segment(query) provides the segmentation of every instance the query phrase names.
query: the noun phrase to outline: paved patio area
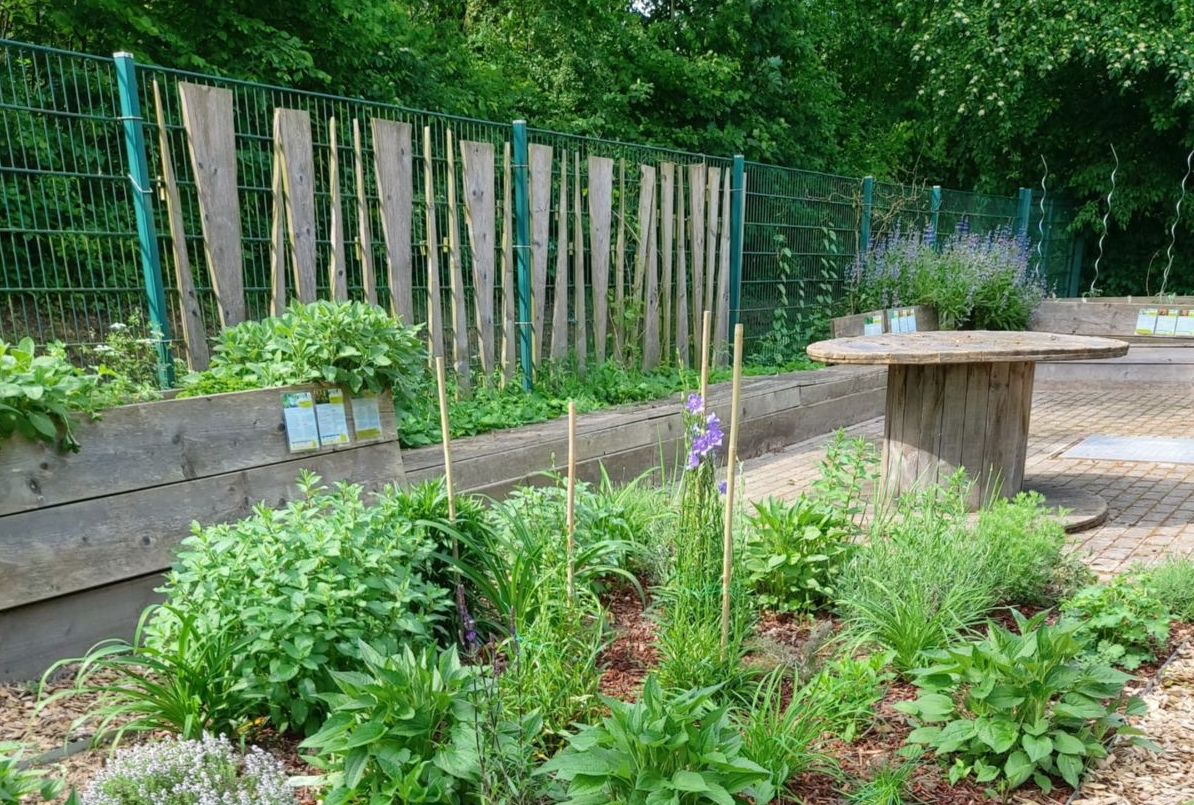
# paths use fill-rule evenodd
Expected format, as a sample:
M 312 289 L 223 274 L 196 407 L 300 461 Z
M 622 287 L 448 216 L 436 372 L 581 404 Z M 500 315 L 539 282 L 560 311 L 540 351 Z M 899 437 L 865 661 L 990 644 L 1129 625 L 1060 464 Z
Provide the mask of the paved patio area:
M 1074 548 L 1086 554 L 1088 563 L 1101 574 L 1113 574 L 1138 561 L 1147 563 L 1167 553 L 1194 554 L 1194 464 L 1070 459 L 1060 457 L 1070 447 L 1088 436 L 1157 436 L 1194 439 L 1194 389 L 1176 385 L 1118 386 L 1093 390 L 1088 386 L 1038 384 L 1034 397 L 1026 476 L 1072 486 L 1103 496 L 1108 505 L 1108 518 L 1102 526 L 1073 535 Z M 794 496 L 806 488 L 817 475 L 817 466 L 829 434 L 745 462 L 745 493 L 751 499 Z M 848 429 L 850 435 L 862 435 L 878 444 L 882 433 L 882 419 L 875 419 Z

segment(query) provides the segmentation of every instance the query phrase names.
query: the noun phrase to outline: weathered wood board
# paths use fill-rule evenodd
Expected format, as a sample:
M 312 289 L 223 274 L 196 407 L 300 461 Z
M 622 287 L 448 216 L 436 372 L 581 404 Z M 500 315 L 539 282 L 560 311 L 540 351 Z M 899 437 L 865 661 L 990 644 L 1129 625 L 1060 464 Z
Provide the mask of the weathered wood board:
M 836 338 L 863 335 L 866 316 L 878 314 L 883 318 L 884 331 L 887 332 L 888 323 L 885 310 L 878 310 L 831 318 L 832 336 Z M 914 312 L 918 331 L 933 331 L 939 329 L 938 319 L 935 309 L 929 306 L 919 305 L 910 307 Z
M 703 310 L 714 311 L 716 303 L 715 291 L 718 251 L 718 239 L 720 220 L 720 192 L 721 168 L 710 166 L 707 172 L 707 195 L 704 267 L 704 287 L 702 293 Z M 715 347 L 713 354 L 714 358 L 720 358 Z
M 675 163 L 665 162 L 660 165 L 660 241 L 661 263 L 660 296 L 662 353 L 665 359 L 670 361 L 672 340 L 672 308 L 675 207 Z
M 184 123 L 198 196 L 205 252 L 222 326 L 231 326 L 245 320 L 245 308 L 240 210 L 237 182 L 237 165 L 232 91 L 223 88 L 180 82 L 178 86 Z
M 884 364 L 986 363 L 1007 361 L 1066 360 L 1119 357 L 1127 354 L 1129 344 L 1114 339 L 1021 331 L 922 331 L 836 339 L 818 342 L 808 346 L 808 354 L 812 359 L 834 363 L 879 365 Z
M 573 272 L 575 335 L 575 346 L 576 362 L 578 373 L 583 376 L 586 370 L 587 356 L 587 328 L 585 292 L 583 218 L 582 214 L 580 154 L 576 151 L 574 158 L 573 202 L 572 206 L 574 218 L 573 229 Z
M 592 287 L 594 355 L 598 363 L 604 362 L 606 356 L 609 312 L 608 303 L 610 264 L 610 239 L 611 231 L 613 160 L 609 158 L 589 156 L 588 161 L 588 198 Z
M 516 306 L 516 292 L 514 276 L 513 242 L 512 183 L 511 144 L 506 141 L 503 151 L 502 271 L 502 376 L 505 384 L 513 379 L 516 368 L 516 345 L 517 339 L 515 310 Z
M 645 266 L 643 352 L 642 366 L 646 372 L 658 366 L 660 354 L 660 319 L 658 241 L 659 210 L 653 197 L 651 204 Z
M 339 301 L 347 300 L 347 271 L 345 247 L 343 208 L 341 194 L 339 143 L 339 127 L 335 117 L 331 117 L 328 122 L 328 180 L 330 209 L 329 222 L 330 257 L 328 265 L 329 276 L 328 285 L 332 299 Z
M 450 128 L 445 134 L 445 143 L 447 158 L 447 202 L 449 249 L 450 308 L 452 317 L 453 353 L 453 367 L 455 372 L 458 393 L 466 397 L 471 393 L 471 373 L 468 322 L 462 260 L 457 189 L 456 151 L 454 134 Z
M 688 365 L 690 340 L 688 286 L 688 272 L 686 251 L 687 229 L 685 214 L 685 193 L 684 170 L 677 171 L 676 206 L 676 242 L 677 252 L 676 275 L 676 324 L 675 339 L 677 355 L 683 365 Z
M 356 194 L 358 233 L 356 248 L 358 261 L 361 267 L 363 291 L 366 301 L 376 306 L 378 299 L 377 288 L 373 260 L 370 209 L 367 196 L 362 139 L 359 119 L 353 118 L 352 125 L 354 164 L 354 178 Z
M 691 289 L 692 309 L 691 323 L 694 329 L 694 342 L 699 341 L 701 324 L 706 304 L 704 294 L 705 248 L 707 173 L 707 166 L 703 163 L 689 165 L 689 182 L 691 229 L 692 285 Z
M 314 199 L 314 160 L 310 116 L 306 111 L 277 108 L 274 117 L 274 139 L 282 170 L 283 188 L 295 294 L 299 302 L 307 303 L 316 300 L 316 223 Z
M 720 364 L 725 365 L 728 359 L 730 260 L 730 241 L 731 203 L 730 182 L 728 176 L 723 184 L 721 209 L 722 213 L 718 266 L 718 274 L 713 307 L 715 311 L 714 352 Z
M 410 124 L 373 118 L 371 122 L 373 138 L 373 149 L 382 227 L 387 259 L 387 280 L 390 292 L 392 311 L 405 324 L 414 324 L 412 249 L 413 166 L 412 133 Z
M 434 168 L 432 152 L 431 127 L 425 125 L 423 140 L 426 243 L 426 259 L 428 306 L 428 334 L 430 347 L 429 352 L 431 358 L 444 357 L 442 302 L 439 261 L 440 246 L 437 231 Z
M 464 176 L 464 195 L 466 224 L 468 228 L 472 269 L 474 304 L 478 337 L 478 350 L 483 376 L 487 379 L 494 370 L 494 279 L 496 248 L 495 235 L 496 220 L 495 193 L 495 160 L 493 144 L 484 142 L 460 141 Z
M 174 259 L 176 286 L 179 297 L 181 326 L 186 351 L 188 367 L 191 371 L 202 371 L 209 366 L 209 354 L 206 330 L 203 319 L 199 299 L 195 290 L 190 261 L 187 249 L 184 215 L 174 169 L 172 152 L 161 93 L 158 81 L 154 78 L 153 87 L 163 183 L 165 188 L 167 216 Z
M 1177 296 L 1160 301 L 1155 297 L 1103 297 L 1091 299 L 1082 298 L 1042 300 L 1035 311 L 1029 326 L 1034 331 L 1124 338 L 1137 343 L 1157 344 L 1161 343 L 1194 344 L 1192 337 L 1137 336 L 1135 332 L 1136 319 L 1142 308 L 1165 308 L 1194 309 L 1194 296 Z
M 655 195 L 656 171 L 654 165 L 639 165 L 639 181 L 638 210 L 636 220 L 636 246 L 631 298 L 633 304 L 645 304 L 644 285 L 648 257 L 649 239 L 656 199 Z
M 537 364 L 542 354 L 545 335 L 544 331 L 550 214 L 552 147 L 530 144 L 529 149 L 530 173 L 530 221 L 532 276 L 532 361 Z
M 624 331 L 625 265 L 626 239 L 626 197 L 625 174 L 625 158 L 619 160 L 619 206 L 617 235 L 615 253 L 614 307 L 615 317 L 613 322 L 615 359 L 624 360 L 626 335 Z
M 568 319 L 568 271 L 569 217 L 568 205 L 569 201 L 568 182 L 569 169 L 567 152 L 562 152 L 561 157 L 561 168 L 558 188 L 556 239 L 556 259 L 553 286 L 553 308 L 550 356 L 554 362 L 566 358 L 569 346 Z

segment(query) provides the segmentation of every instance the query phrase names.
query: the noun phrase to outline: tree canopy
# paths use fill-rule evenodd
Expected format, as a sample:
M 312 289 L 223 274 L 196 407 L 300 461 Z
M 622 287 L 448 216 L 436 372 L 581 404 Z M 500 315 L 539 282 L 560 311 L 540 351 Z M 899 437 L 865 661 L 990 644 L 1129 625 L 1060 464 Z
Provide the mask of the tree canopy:
M 1143 262 L 1165 246 L 1194 134 L 1194 0 L 829 0 L 175 0 L 11 0 L 0 14 L 0 36 L 102 54 L 122 48 L 152 62 L 486 118 L 525 117 L 539 127 L 721 154 L 740 152 L 752 159 L 835 173 L 923 181 L 1004 194 L 1038 183 L 1047 163 L 1049 192 L 1072 200 L 1087 231 L 1098 232 L 1116 149 L 1119 161 L 1108 260 L 1123 270 L 1106 290 L 1142 291 Z M 1180 227 L 1178 285 L 1194 290 L 1194 202 Z

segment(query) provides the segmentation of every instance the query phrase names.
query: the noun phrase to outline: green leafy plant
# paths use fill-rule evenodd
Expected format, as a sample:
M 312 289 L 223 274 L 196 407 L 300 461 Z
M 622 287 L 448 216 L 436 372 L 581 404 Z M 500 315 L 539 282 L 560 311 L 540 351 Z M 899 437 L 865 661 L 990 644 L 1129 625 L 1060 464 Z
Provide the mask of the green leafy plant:
M 853 529 L 834 510 L 801 496 L 792 502 L 770 499 L 754 504 L 755 512 L 749 516 L 743 561 L 749 586 L 753 589 L 761 606 L 780 612 L 810 611 L 832 603 L 837 578 L 855 549 L 850 539 Z
M 1078 555 L 1067 552 L 1064 527 L 1047 507 L 1043 496 L 1036 492 L 1021 492 L 1012 499 L 995 498 L 979 512 L 973 538 L 989 546 L 997 577 L 996 596 L 1002 601 L 1018 604 L 1048 604 L 1067 594 L 1090 576 Z
M 1140 572 L 1141 582 L 1146 586 L 1153 596 L 1165 606 L 1176 620 L 1187 622 L 1194 621 L 1194 560 L 1187 556 L 1168 556 L 1157 565 Z
M 260 320 L 248 320 L 224 330 L 216 343 L 208 370 L 186 377 L 182 396 L 309 383 L 321 383 L 344 386 L 351 392 L 393 390 L 397 398 L 404 401 L 426 375 L 426 351 L 418 336 L 418 328 L 405 326 L 377 306 L 358 301 L 338 302 L 322 300 L 305 304 L 293 303 L 283 314 Z
M 851 805 L 903 805 L 908 801 L 921 802 L 915 798 L 909 799 L 908 787 L 912 777 L 918 767 L 917 759 L 909 759 L 901 762 L 889 757 L 888 759 L 872 768 L 870 775 L 849 793 L 846 801 Z
M 754 784 L 756 802 L 768 803 L 786 789 L 789 782 L 793 777 L 810 768 L 831 763 L 824 750 L 824 740 L 832 725 L 837 704 L 824 697 L 807 695 L 807 690 L 796 690 L 788 701 L 784 702 L 785 684 L 796 684 L 789 669 L 779 666 L 761 681 L 748 707 L 738 718 L 743 740 L 743 752 L 752 761 L 768 771 L 770 776 L 768 782 Z
M 23 762 L 24 746 L 17 742 L 6 741 L 0 743 L 0 805 L 19 805 L 36 801 L 49 802 L 58 797 L 63 788 L 63 781 L 50 776 L 49 771 L 42 769 L 26 768 Z
M 60 660 L 48 669 L 42 679 L 38 713 L 60 699 L 82 695 L 95 701 L 73 726 L 94 722 L 93 743 L 112 734 L 117 745 L 126 733 L 170 732 L 184 739 L 197 739 L 206 734 L 239 733 L 259 696 L 239 672 L 238 664 L 248 645 L 248 639 L 234 639 L 225 628 L 211 630 L 196 628 L 197 616 L 167 606 L 160 609 L 174 624 L 171 639 L 158 646 L 146 642 L 146 624 L 160 610 L 155 605 L 142 614 L 132 643 L 114 639 L 99 643 L 82 658 Z M 45 697 L 48 680 L 59 671 L 77 664 L 74 686 Z
M 86 350 L 85 357 L 98 381 L 93 395 L 99 406 L 104 408 L 136 402 L 156 400 L 161 398 L 157 373 L 158 358 L 156 347 L 161 335 L 147 326 L 141 314 L 137 311 L 122 322 L 115 322 L 110 325 L 102 343 Z
M 867 507 L 863 496 L 865 487 L 878 481 L 878 454 L 874 445 L 863 437 L 847 438 L 845 430 L 837 430 L 827 446 L 825 454 L 818 465 L 819 473 L 812 485 L 812 496 L 817 502 L 834 510 L 840 520 L 848 521 L 855 529 L 859 528 Z M 876 516 L 883 514 L 880 507 L 876 506 Z
M 713 703 L 716 686 L 668 695 L 653 676 L 647 679 L 641 699 L 633 704 L 605 698 L 610 714 L 597 724 L 582 726 L 577 734 L 569 738 L 569 745 L 538 769 L 540 774 L 551 774 L 568 785 L 566 803 L 578 805 L 618 802 L 628 805 L 650 805 L 661 803 L 730 805 L 755 796 L 753 786 L 770 785 L 771 774 L 744 754 L 742 739 L 734 725 L 730 708 Z
M 0 443 L 16 434 L 32 441 L 42 441 L 76 453 L 80 447 L 73 434 L 74 412 L 97 410 L 90 398 L 97 382 L 95 377 L 81 372 L 69 362 L 60 346 L 52 347 L 44 354 L 38 355 L 32 338 L 25 338 L 14 345 L 0 339 Z
M 875 707 L 882 699 L 889 684 L 896 676 L 889 669 L 892 656 L 889 652 L 876 652 L 869 655 L 858 657 L 846 654 L 830 661 L 820 668 L 792 698 L 807 702 L 810 708 L 822 707 L 826 710 L 827 729 L 849 744 L 863 734 L 875 718 Z
M 85 789 L 83 800 L 87 805 L 196 805 L 200 803 L 253 803 L 257 805 L 298 805 L 294 791 L 288 784 L 286 771 L 283 763 L 258 747 L 251 747 L 243 752 L 233 746 L 228 737 L 206 735 L 197 740 L 167 740 L 121 748 Z
M 1017 632 L 991 623 L 986 637 L 932 655 L 933 664 L 914 670 L 915 683 L 923 691 L 917 700 L 899 703 L 896 708 L 912 716 L 917 727 L 909 736 L 909 743 L 931 747 L 939 759 L 953 758 L 948 777 L 952 783 L 972 775 L 978 783 L 990 783 L 1001 792 L 1016 788 L 1031 779 L 1047 793 L 1055 776 L 1076 787 L 1088 761 L 1106 756 L 1104 742 L 1119 733 L 1144 746 L 1139 730 L 1127 724 L 1125 716 L 1144 713 L 1143 700 L 1122 694 L 1129 675 L 1108 666 L 1086 661 L 1086 643 L 1076 622 L 1048 623 L 1046 611 L 1028 619 L 1013 609 Z
M 328 788 L 323 800 L 326 805 L 386 802 L 455 804 L 471 801 L 468 794 L 481 784 L 483 770 L 482 741 L 475 701 L 481 669 L 462 665 L 454 647 L 439 653 L 425 646 L 416 653 L 408 646 L 394 656 L 385 656 L 362 641 L 355 652 L 360 659 L 357 670 L 332 672 L 338 692 L 323 694 L 331 714 L 320 730 L 301 745 L 320 752 L 310 761 L 325 772 L 319 782 Z M 522 727 L 503 724 L 502 733 L 515 741 Z
M 1080 634 L 1088 639 L 1099 660 L 1131 670 L 1152 659 L 1168 639 L 1171 616 L 1165 605 L 1146 584 L 1122 574 L 1107 583 L 1087 586 L 1062 604 L 1063 615 L 1078 622 Z
M 333 492 L 319 485 L 319 477 L 306 473 L 297 481 L 303 496 L 280 510 L 258 506 L 250 517 L 238 522 L 195 529 L 183 544 L 164 588 L 171 607 L 151 623 L 151 644 L 165 651 L 179 632 L 175 613 L 194 618 L 195 629 L 213 633 L 224 630 L 232 640 L 248 639 L 248 648 L 237 656 L 236 670 L 265 695 L 254 706 L 280 729 L 311 729 L 324 719 L 317 693 L 331 687 L 330 671 L 353 669 L 359 660 L 356 649 L 361 639 L 384 651 L 396 651 L 402 643 L 425 644 L 435 641 L 452 603 L 448 591 L 428 579 L 443 575 L 435 556 L 441 546 L 431 535 L 434 530 L 416 526 L 405 517 L 404 492 L 390 487 L 380 492 L 372 506 L 361 501 L 361 487 L 340 483 Z

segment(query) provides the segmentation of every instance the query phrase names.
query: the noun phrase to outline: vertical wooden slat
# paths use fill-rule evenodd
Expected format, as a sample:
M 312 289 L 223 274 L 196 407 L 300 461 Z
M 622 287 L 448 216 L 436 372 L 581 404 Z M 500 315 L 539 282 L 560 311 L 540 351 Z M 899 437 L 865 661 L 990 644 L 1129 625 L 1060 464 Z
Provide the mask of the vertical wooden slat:
M 530 194 L 532 281 L 532 360 L 537 364 L 541 356 L 544 337 L 544 323 L 546 304 L 546 282 L 550 217 L 551 171 L 552 147 L 532 144 L 528 150 L 531 183 Z
M 688 365 L 690 336 L 688 298 L 688 285 L 686 251 L 686 241 L 687 233 L 685 215 L 684 188 L 685 190 L 684 171 L 677 171 L 676 206 L 677 217 L 676 232 L 677 262 L 676 269 L 676 319 L 675 342 L 680 362 L 684 365 Z
M 917 427 L 918 433 L 915 480 L 918 485 L 932 485 L 938 483 L 939 451 L 944 406 L 945 368 L 941 365 L 918 366 L 921 389 L 920 420 Z
M 474 302 L 478 339 L 479 358 L 486 383 L 494 369 L 494 310 L 495 232 L 496 221 L 495 204 L 495 161 L 493 144 L 482 142 L 460 141 L 464 174 L 465 214 L 471 253 Z
M 352 122 L 354 165 L 357 204 L 358 232 L 357 251 L 362 273 L 363 291 L 367 302 L 377 305 L 377 288 L 373 262 L 370 217 L 370 211 L 367 199 L 361 135 L 359 119 L 354 118 Z
M 413 163 L 412 133 L 410 124 L 373 118 L 371 122 L 373 138 L 373 149 L 383 235 L 386 244 L 387 264 L 387 278 L 391 299 L 392 313 L 408 325 L 414 323 L 412 251 Z
M 1005 362 L 989 363 L 990 374 L 982 466 L 983 488 L 983 500 L 988 499 L 1009 480 L 1000 474 L 1004 466 L 1003 454 L 1008 436 L 1006 432 L 1009 422 L 1008 402 L 1011 364 Z M 1011 415 L 1018 418 L 1018 411 Z
M 568 246 L 569 242 L 568 229 L 568 179 L 569 169 L 567 152 L 562 152 L 557 208 L 556 249 L 556 259 L 553 289 L 554 298 L 550 355 L 553 360 L 563 360 L 567 355 L 569 342 L 568 327 Z
M 573 230 L 573 264 L 574 276 L 573 281 L 574 295 L 575 343 L 577 366 L 578 372 L 583 376 L 586 370 L 587 354 L 587 332 L 585 290 L 583 221 L 582 216 L 580 155 L 577 151 L 574 155 L 573 208 L 574 221 Z
M 592 264 L 592 299 L 594 330 L 594 354 L 598 363 L 605 361 L 608 320 L 608 291 L 610 264 L 610 245 L 612 202 L 613 159 L 589 156 L 588 161 L 588 196 L 590 239 L 590 249 Z
M 284 165 L 280 150 L 275 125 L 275 134 L 272 155 L 271 184 L 271 225 L 270 248 L 271 284 L 271 310 L 274 316 L 280 315 L 285 309 L 287 302 L 286 255 L 285 236 L 285 212 Z
M 625 323 L 625 258 L 626 236 L 626 198 L 625 175 L 625 158 L 619 160 L 619 203 L 618 226 L 615 257 L 614 324 L 615 356 L 619 361 L 624 359 L 626 335 L 624 331 Z
M 645 313 L 645 301 L 643 295 L 649 233 L 655 201 L 655 167 L 646 164 L 640 166 L 639 197 L 637 221 L 637 238 L 632 289 L 632 305 L 644 305 L 638 309 Z
M 702 163 L 689 166 L 689 186 L 691 218 L 692 270 L 692 320 L 694 324 L 703 320 L 703 313 L 707 305 L 704 296 L 705 232 L 707 178 L 707 166 Z
M 717 239 L 719 230 L 720 190 L 721 169 L 716 167 L 709 167 L 707 177 L 707 198 L 704 267 L 704 284 L 702 294 L 704 309 L 712 310 L 716 307 L 715 284 L 717 265 Z
M 432 153 L 432 135 L 430 126 L 424 126 L 423 138 L 425 206 L 426 222 L 426 251 L 427 273 L 429 350 L 431 359 L 444 356 L 442 304 L 438 255 L 439 251 L 435 205 L 434 168 Z
M 660 284 L 661 331 L 662 353 L 666 360 L 670 360 L 672 352 L 672 304 L 675 204 L 675 165 L 669 162 L 665 162 L 660 165 L 661 179 L 660 223 L 661 227 L 660 247 L 662 262 L 662 272 Z
M 718 276 L 715 294 L 716 304 L 715 352 L 718 356 L 719 363 L 724 365 L 726 361 L 729 329 L 729 284 L 730 262 L 730 182 L 728 178 L 723 183 L 721 210 L 721 226 Z
M 943 414 L 939 442 L 938 455 L 940 463 L 937 474 L 938 483 L 943 482 L 962 465 L 963 440 L 965 431 L 967 382 L 968 372 L 965 364 L 946 364 L 942 391 L 943 409 L 948 412 L 957 411 L 958 415 Z
M 330 236 L 329 291 L 332 298 L 341 301 L 347 299 L 347 270 L 345 252 L 343 217 L 339 171 L 338 125 L 335 117 L 331 117 L 328 122 L 329 136 L 329 150 Z
M 904 389 L 901 434 L 902 449 L 901 454 L 899 489 L 903 492 L 911 489 L 916 486 L 919 459 L 918 452 L 920 441 L 920 418 L 925 379 L 923 374 L 924 366 L 911 365 L 904 368 L 905 382 Z
M 166 193 L 166 205 L 174 262 L 177 289 L 179 294 L 182 333 L 184 339 L 188 366 L 191 371 L 201 371 L 207 368 L 209 361 L 209 352 L 199 299 L 195 291 L 187 247 L 180 193 L 177 185 L 159 83 L 154 79 L 153 88 L 163 181 Z
M 516 294 L 514 272 L 513 248 L 512 183 L 511 144 L 507 141 L 504 145 L 503 186 L 502 263 L 502 308 L 503 314 L 502 337 L 502 367 L 503 385 L 513 379 L 516 366 L 516 343 L 515 298 Z
M 467 396 L 471 391 L 471 379 L 467 314 L 462 263 L 459 224 L 459 209 L 457 199 L 457 177 L 454 133 L 449 129 L 444 133 L 447 159 L 447 214 L 449 246 L 449 272 L 453 337 L 453 367 L 457 377 L 457 388 L 460 395 Z
M 316 234 L 314 196 L 314 163 L 310 117 L 306 111 L 277 108 L 274 119 L 274 133 L 282 170 L 286 215 L 286 225 L 290 247 L 295 296 L 299 302 L 308 303 L 316 299 Z
M 968 476 L 973 483 L 969 500 L 972 506 L 980 504 L 983 494 L 983 456 L 986 437 L 987 415 L 992 364 L 969 364 L 967 377 L 965 419 L 961 464 L 967 471 Z
M 645 372 L 653 369 L 659 364 L 660 344 L 660 322 L 658 276 L 658 248 L 657 244 L 659 212 L 655 202 L 654 171 L 652 171 L 651 205 L 649 211 L 646 257 L 644 264 L 644 328 L 642 365 Z
M 1019 492 L 1023 486 L 1025 465 L 1027 457 L 1027 443 L 1030 426 L 1031 412 L 1036 362 L 1021 362 L 1020 395 L 1018 403 L 1014 398 L 1011 402 L 1013 406 L 1018 405 L 1018 430 L 1015 441 L 1012 459 L 1013 472 L 1009 485 L 1009 492 Z
M 237 167 L 232 92 L 226 89 L 181 82 L 179 86 L 183 121 L 187 136 L 194 177 L 197 187 L 205 253 L 222 326 L 231 326 L 245 320 L 245 308 L 240 214 L 237 181 Z
M 892 499 L 899 495 L 900 490 L 903 460 L 904 392 L 906 385 L 906 366 L 897 364 L 888 367 L 884 424 L 885 433 L 882 464 L 881 491 L 884 499 Z

